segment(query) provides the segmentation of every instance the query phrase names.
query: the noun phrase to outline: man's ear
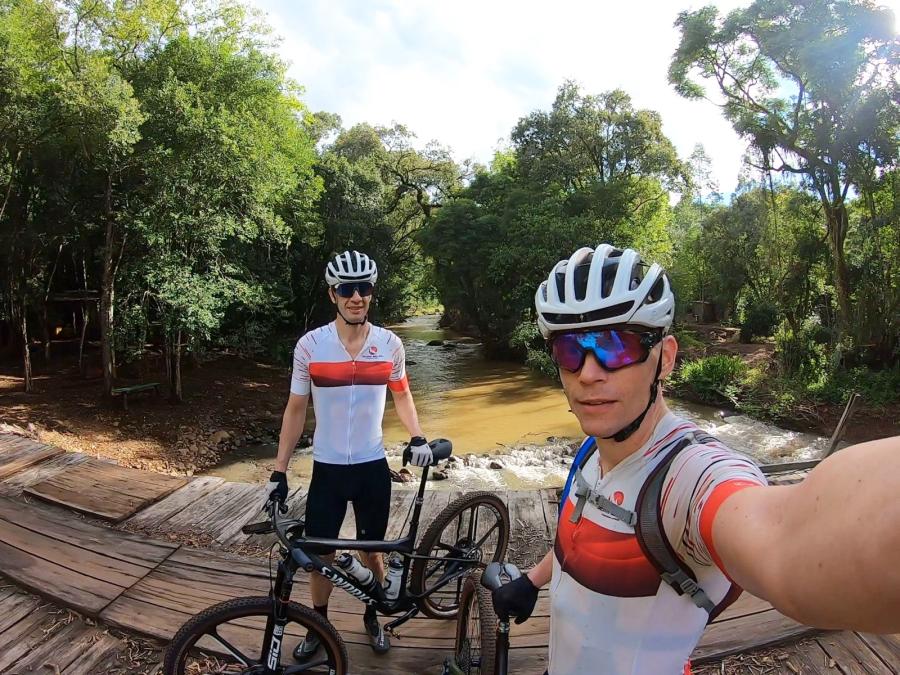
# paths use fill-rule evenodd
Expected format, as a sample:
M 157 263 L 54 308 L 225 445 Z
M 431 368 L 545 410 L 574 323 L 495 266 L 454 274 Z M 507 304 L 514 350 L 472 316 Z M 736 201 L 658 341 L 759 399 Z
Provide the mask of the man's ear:
M 662 352 L 662 362 L 660 379 L 665 379 L 674 371 L 678 349 L 678 344 L 676 338 L 672 335 L 665 335 L 661 344 Z
M 337 301 L 334 290 L 331 286 L 330 288 L 329 286 L 328 291 L 329 298 L 333 304 L 337 305 Z

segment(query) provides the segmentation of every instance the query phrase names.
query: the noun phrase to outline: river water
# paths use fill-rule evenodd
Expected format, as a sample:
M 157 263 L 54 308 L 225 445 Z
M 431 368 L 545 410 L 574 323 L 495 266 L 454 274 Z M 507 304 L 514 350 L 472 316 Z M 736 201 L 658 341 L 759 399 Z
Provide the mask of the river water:
M 522 363 L 487 361 L 478 342 L 437 327 L 437 316 L 417 317 L 391 328 L 405 343 L 409 378 L 423 430 L 429 438 L 451 438 L 458 460 L 447 472 L 448 479 L 433 482 L 434 489 L 528 489 L 563 485 L 571 460 L 570 444 L 583 436 L 558 383 L 531 372 Z M 829 439 L 781 429 L 743 416 L 727 416 L 716 408 L 668 398 L 669 407 L 677 414 L 690 419 L 733 448 L 751 455 L 761 463 L 807 459 L 820 455 Z M 272 470 L 277 443 L 264 443 L 236 449 L 207 473 L 233 481 L 263 482 Z M 408 438 L 393 409 L 389 395 L 383 428 L 390 466 L 400 469 L 399 446 Z M 298 450 L 290 465 L 291 485 L 308 482 L 312 464 L 311 450 Z M 427 345 L 433 341 L 443 341 L 442 345 Z

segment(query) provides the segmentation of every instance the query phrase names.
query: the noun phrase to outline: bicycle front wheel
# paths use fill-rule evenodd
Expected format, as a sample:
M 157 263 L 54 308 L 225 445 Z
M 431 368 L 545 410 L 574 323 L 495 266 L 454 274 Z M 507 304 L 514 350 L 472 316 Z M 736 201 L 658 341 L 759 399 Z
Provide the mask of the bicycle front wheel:
M 491 593 L 479 583 L 480 572 L 472 572 L 465 578 L 460 598 L 460 607 L 457 622 L 454 656 L 457 668 L 465 675 L 490 675 L 494 673 L 496 650 L 496 632 L 498 620 L 493 607 Z
M 426 616 L 437 619 L 454 619 L 459 610 L 463 579 L 467 573 L 483 564 L 504 559 L 510 536 L 510 524 L 507 506 L 498 496 L 488 492 L 473 492 L 454 500 L 442 511 L 428 527 L 416 551 L 418 555 L 429 557 L 414 559 L 409 589 L 416 595 L 430 594 L 421 599 L 419 606 Z M 460 558 L 471 562 L 459 562 Z M 456 560 L 445 561 L 444 557 Z
M 262 652 L 266 623 L 273 610 L 273 600 L 268 597 L 247 597 L 226 601 L 213 606 L 196 615 L 180 628 L 166 652 L 163 671 L 165 675 L 254 675 L 263 672 L 265 656 Z M 303 673 L 326 673 L 330 675 L 346 675 L 349 661 L 345 644 L 332 625 L 314 610 L 292 601 L 287 607 L 287 622 L 282 644 L 280 664 L 274 669 L 280 675 L 293 675 Z M 293 661 L 292 650 L 306 635 L 309 630 L 320 638 L 321 646 L 313 658 L 302 664 Z

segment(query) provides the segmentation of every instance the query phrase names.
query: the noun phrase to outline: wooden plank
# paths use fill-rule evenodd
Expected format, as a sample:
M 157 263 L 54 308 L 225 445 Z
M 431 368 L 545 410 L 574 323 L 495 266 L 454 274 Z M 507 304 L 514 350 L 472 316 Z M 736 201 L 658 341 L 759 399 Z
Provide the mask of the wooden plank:
M 45 461 L 64 452 L 61 448 L 39 444 L 28 441 L 29 446 L 26 452 L 14 454 L 0 454 L 0 481 L 32 466 Z
M 59 675 L 95 675 L 101 671 L 100 666 L 110 655 L 124 649 L 122 641 L 107 633 L 100 633 L 95 631 L 93 640 Z
M 246 524 L 255 520 L 264 515 L 263 508 L 267 498 L 267 486 L 254 484 L 248 486 L 244 494 L 227 505 L 218 513 L 215 521 L 206 527 L 220 543 L 245 541 L 248 537 L 239 531 Z
M 132 515 L 138 510 L 162 498 L 185 484 L 186 479 L 160 475 L 119 466 L 91 459 L 75 467 L 28 487 L 25 493 L 51 503 L 58 504 L 77 511 L 115 522 L 119 522 Z
M 195 532 L 200 531 L 207 532 L 211 531 L 208 524 L 216 522 L 219 512 L 232 502 L 240 499 L 247 494 L 248 488 L 254 488 L 255 486 L 245 484 L 225 482 L 168 519 L 167 526 L 170 530 Z
M 19 526 L 4 519 L 0 519 L 0 542 L 36 558 L 41 558 L 86 576 L 125 588 L 129 587 L 147 573 L 147 568 L 133 563 L 114 558 L 66 543 L 45 535 Z
M 28 504 L 8 499 L 0 498 L 0 519 L 30 530 L 96 553 L 144 567 L 152 568 L 165 559 L 177 548 L 175 544 L 153 540 L 137 535 L 91 524 L 69 514 L 37 503 Z
M 408 529 L 406 522 L 406 518 L 410 508 L 414 501 L 415 497 L 415 492 L 410 490 L 396 488 L 392 490 L 388 526 L 385 536 L 387 540 L 399 539 Z
M 866 633 L 857 633 L 860 638 L 879 656 L 885 665 L 889 667 L 893 673 L 900 673 L 900 634 L 888 635 L 878 635 Z
M 0 482 L 0 496 L 19 496 L 25 488 L 45 480 L 89 459 L 87 455 L 80 453 L 65 452 L 46 461 L 28 468 L 1 481 Z
M 65 669 L 80 654 L 90 648 L 92 638 L 99 632 L 94 629 L 87 627 L 81 620 L 75 620 L 67 625 L 55 624 L 56 631 L 47 636 L 43 631 L 37 631 L 31 635 L 37 640 L 28 653 L 23 655 L 16 661 L 15 668 L 16 672 L 26 673 L 35 672 L 53 672 L 52 666 L 56 666 L 61 670 Z
M 813 633 L 813 629 L 806 627 L 772 609 L 764 612 L 741 617 L 726 621 L 716 622 L 707 627 L 691 657 L 698 664 L 721 658 L 728 655 L 747 650 L 779 643 Z
M 17 591 L 5 599 L 0 605 L 0 635 L 36 610 L 45 603 L 35 596 Z
M 558 521 L 558 501 L 556 488 L 548 488 L 540 490 L 542 507 L 544 512 L 545 522 L 549 533 L 549 537 L 552 542 L 555 538 L 557 525 Z
M 747 592 L 743 592 L 736 602 L 735 602 L 720 614 L 713 623 L 717 623 L 764 612 L 772 609 L 772 605 L 768 602 L 757 597 Z
M 21 586 L 35 593 L 69 606 L 83 613 L 95 616 L 111 601 L 123 591 L 121 587 L 80 573 L 39 557 L 36 557 L 4 543 L 0 542 L 0 557 L 3 561 L 3 573 Z
M 786 669 L 782 672 L 798 673 L 802 675 L 817 675 L 821 673 L 831 672 L 836 674 L 842 672 L 836 668 L 830 669 L 829 664 L 831 659 L 816 640 L 809 640 L 790 646 L 787 650 L 787 658 L 781 661 L 781 667 Z
M 830 658 L 836 662 L 844 675 L 892 675 L 892 672 L 873 649 L 857 635 L 850 631 L 841 631 L 817 637 L 817 642 Z
M 767 475 L 775 473 L 804 470 L 808 470 L 813 468 L 823 460 L 819 459 L 789 462 L 774 464 L 766 464 L 759 467 L 763 474 Z
M 142 509 L 127 520 L 125 524 L 146 528 L 152 528 L 159 527 L 175 514 L 180 512 L 191 504 L 204 496 L 226 481 L 214 476 L 202 476 L 194 479 L 156 503 Z
M 52 618 L 48 609 L 44 607 L 33 612 L 0 635 L 0 672 L 16 664 L 19 658 L 27 653 L 38 643 L 40 638 L 35 635 L 36 629 Z

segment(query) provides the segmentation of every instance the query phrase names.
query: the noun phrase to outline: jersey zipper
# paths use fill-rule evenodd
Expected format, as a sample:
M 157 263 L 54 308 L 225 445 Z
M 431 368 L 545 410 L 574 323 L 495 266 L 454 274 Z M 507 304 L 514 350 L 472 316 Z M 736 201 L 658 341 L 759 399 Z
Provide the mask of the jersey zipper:
M 355 357 L 352 361 L 352 371 L 350 393 L 350 404 L 348 410 L 347 439 L 347 463 L 348 465 L 352 464 L 351 429 L 353 425 L 352 420 L 353 411 L 355 407 L 355 387 L 357 363 Z

